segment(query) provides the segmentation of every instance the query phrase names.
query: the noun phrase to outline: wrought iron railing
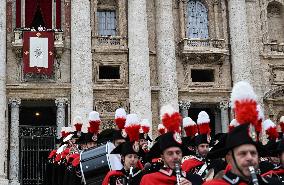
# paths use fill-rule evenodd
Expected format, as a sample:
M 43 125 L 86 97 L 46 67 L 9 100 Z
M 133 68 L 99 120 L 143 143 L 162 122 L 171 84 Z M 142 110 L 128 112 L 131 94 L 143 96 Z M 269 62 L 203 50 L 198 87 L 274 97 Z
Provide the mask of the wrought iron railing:
M 47 158 L 49 153 L 55 146 L 56 131 L 56 127 L 44 126 L 19 126 L 20 148 L 20 181 L 21 185 L 47 185 L 45 179 L 47 176 Z
M 95 49 L 108 49 L 123 50 L 127 49 L 127 39 L 123 37 L 119 36 L 95 36 L 94 39 L 94 45 Z

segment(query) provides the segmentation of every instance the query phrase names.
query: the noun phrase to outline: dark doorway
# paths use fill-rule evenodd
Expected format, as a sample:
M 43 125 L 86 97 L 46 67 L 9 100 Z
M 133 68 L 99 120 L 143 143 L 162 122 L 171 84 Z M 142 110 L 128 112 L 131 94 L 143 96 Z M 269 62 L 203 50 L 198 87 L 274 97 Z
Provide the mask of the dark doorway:
M 20 109 L 20 125 L 24 125 L 43 126 L 49 126 L 56 125 L 56 107 L 54 101 L 24 101 Z
M 198 115 L 201 111 L 205 111 L 209 115 L 210 121 L 211 135 L 214 135 L 215 133 L 215 118 L 214 109 L 210 108 L 196 108 L 192 107 L 194 108 L 189 108 L 188 113 L 190 118 L 196 122 L 197 122 Z
M 21 185 L 49 185 L 49 183 L 46 183 L 45 178 L 47 175 L 47 158 L 50 151 L 54 149 L 55 145 L 56 131 L 56 108 L 54 100 L 49 101 L 49 100 L 39 101 L 22 101 L 20 112 L 19 141 L 20 139 L 20 181 Z

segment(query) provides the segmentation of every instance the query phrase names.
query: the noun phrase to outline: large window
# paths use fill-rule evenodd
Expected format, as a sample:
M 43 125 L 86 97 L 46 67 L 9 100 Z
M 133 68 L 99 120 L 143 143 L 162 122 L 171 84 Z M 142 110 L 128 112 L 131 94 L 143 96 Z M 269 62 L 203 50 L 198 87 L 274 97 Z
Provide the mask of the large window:
M 197 38 L 206 39 L 209 37 L 208 34 L 208 11 L 205 5 L 199 0 L 190 0 L 188 1 L 187 10 L 187 37 L 190 38 Z
M 116 12 L 114 11 L 99 11 L 97 12 L 98 22 L 98 34 L 101 36 L 115 36 L 116 34 L 116 26 L 117 28 L 116 19 Z

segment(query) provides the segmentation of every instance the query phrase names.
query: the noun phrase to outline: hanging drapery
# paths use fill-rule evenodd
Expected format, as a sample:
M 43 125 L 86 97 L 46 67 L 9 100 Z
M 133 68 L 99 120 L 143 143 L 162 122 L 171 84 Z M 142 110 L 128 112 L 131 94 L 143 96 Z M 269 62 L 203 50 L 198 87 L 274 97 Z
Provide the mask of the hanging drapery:
M 52 32 L 24 32 L 23 53 L 23 61 L 24 65 L 23 70 L 24 74 L 32 73 L 35 74 L 43 74 L 49 76 L 53 75 L 52 74 L 53 69 L 54 49 L 54 33 Z

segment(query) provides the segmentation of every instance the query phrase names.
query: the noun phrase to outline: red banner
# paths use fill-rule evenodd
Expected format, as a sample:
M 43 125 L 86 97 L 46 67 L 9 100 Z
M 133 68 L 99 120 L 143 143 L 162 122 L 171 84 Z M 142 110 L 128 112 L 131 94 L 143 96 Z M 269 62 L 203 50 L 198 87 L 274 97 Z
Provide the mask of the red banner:
M 24 74 L 30 73 L 37 74 L 44 74 L 48 76 L 51 76 L 53 71 L 54 49 L 54 32 L 24 32 L 23 35 L 23 63 L 24 65 L 23 70 Z

